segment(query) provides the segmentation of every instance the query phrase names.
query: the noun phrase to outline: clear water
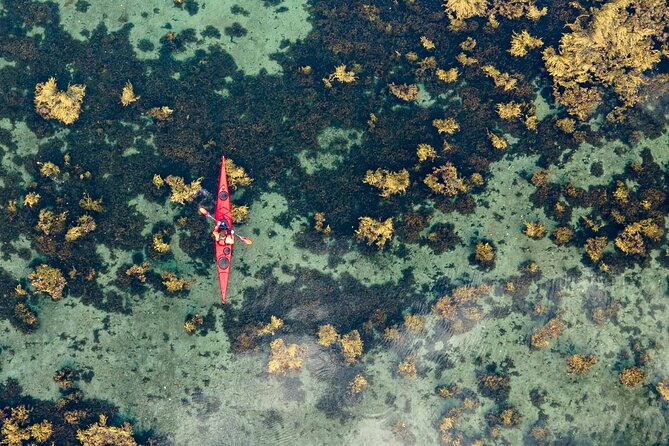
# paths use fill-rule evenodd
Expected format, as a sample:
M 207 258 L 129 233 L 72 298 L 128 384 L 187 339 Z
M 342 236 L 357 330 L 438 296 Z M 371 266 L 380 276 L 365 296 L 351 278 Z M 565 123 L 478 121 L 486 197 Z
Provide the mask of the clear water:
M 1 211 L 0 397 L 3 440 L 8 444 L 11 409 L 24 404 L 32 410 L 20 429 L 47 419 L 56 427 L 50 441 L 57 445 L 82 444 L 75 436 L 107 414 L 110 427 L 130 422 L 138 444 L 182 445 L 533 444 L 666 444 L 669 431 L 663 388 L 667 378 L 666 174 L 669 140 L 666 124 L 666 59 L 644 71 L 640 99 L 619 124 L 611 124 L 604 116 L 619 100 L 609 87 L 597 112 L 566 133 L 555 123 L 570 116 L 552 94 L 553 79 L 546 71 L 541 51 L 556 46 L 580 11 L 565 4 L 547 4 L 548 14 L 536 22 L 499 16 L 500 28 L 486 27 L 486 18 L 469 18 L 470 30 L 453 32 L 438 1 L 372 3 L 280 1 L 155 3 L 60 0 L 54 3 L 1 0 L 0 5 L 0 93 Z M 250 220 L 236 227 L 253 245 L 236 245 L 226 305 L 221 305 L 209 225 L 196 213 L 199 205 L 210 207 L 223 153 L 248 172 L 254 182 L 233 192 L 233 204 L 248 207 Z M 87 85 L 81 115 L 72 126 L 45 119 L 34 111 L 34 87 L 54 75 L 61 91 L 71 84 Z M 385 198 L 363 181 L 367 170 L 409 171 L 408 191 Z M 423 180 L 434 168 L 452 162 L 466 186 L 453 198 L 432 193 Z M 393 220 L 394 236 L 381 250 L 354 237 L 361 216 Z M 170 186 L 155 187 L 154 175 L 202 179 L 202 191 L 184 206 L 169 201 Z M 67 282 L 62 300 L 52 300 L 28 278 L 42 263 L 61 270 Z M 646 220 L 657 225 L 657 237 L 642 233 L 643 255 L 626 255 L 615 242 L 630 224 Z M 507 54 L 511 35 L 524 29 L 544 40 L 543 46 L 518 59 Z M 295 369 L 269 373 L 279 338 L 298 353 Z M 504 93 L 480 68 L 490 64 L 517 77 L 518 87 Z M 97 229 L 74 241 L 65 241 L 65 233 L 83 213 L 93 215 Z M 42 208 L 66 214 L 64 227 L 47 235 L 37 226 Z M 500 119 L 494 105 L 513 100 L 523 104 L 522 116 L 511 122 Z M 341 339 L 359 332 L 363 353 L 347 360 Z M 418 97 L 409 103 L 394 96 L 388 85 L 418 85 Z M 165 271 L 189 281 L 187 290 L 169 294 L 163 284 Z M 494 246 L 495 263 L 486 265 L 474 258 L 477 240 Z M 461 128 L 453 135 L 438 134 L 431 121 L 453 116 Z M 584 249 L 594 237 L 607 237 L 603 258 L 593 261 Z M 594 355 L 597 362 L 581 374 L 569 372 L 576 355 Z M 66 368 L 74 371 L 73 388 L 59 388 L 53 374 Z M 120 104 L 121 89 L 129 80 L 140 99 L 126 107 Z M 436 157 L 420 163 L 415 150 L 421 142 L 436 147 Z M 543 224 L 548 235 L 535 240 L 524 233 L 527 222 Z M 318 328 L 330 324 L 340 340 L 324 347 Z M 438 79 L 437 68 L 460 70 L 458 81 L 448 85 Z M 342 64 L 356 76 L 349 84 L 329 77 Z M 87 195 L 102 200 L 102 211 L 85 210 L 78 201 Z M 562 226 L 574 231 L 570 243 L 558 244 L 553 231 Z M 174 112 L 166 121 L 149 117 L 149 109 L 166 106 Z M 147 263 L 145 282 L 125 273 L 131 266 Z M 37 316 L 33 326 L 20 320 L 19 302 Z M 493 149 L 487 131 L 508 140 L 506 150 Z M 39 173 L 45 162 L 57 164 L 60 172 L 50 178 Z M 198 313 L 203 322 L 190 334 L 183 325 Z M 154 234 L 170 245 L 167 254 L 154 250 Z M 455 58 L 463 52 L 480 61 L 465 67 Z M 486 289 L 456 302 L 466 286 Z M 86 410 L 77 422 L 67 422 L 65 413 Z M 537 131 L 526 128 L 525 117 L 538 117 Z M 266 328 L 273 315 L 284 322 L 277 330 Z M 465 51 L 459 45 L 469 36 L 478 44 Z M 30 191 L 41 195 L 31 208 L 25 198 Z M 358 393 L 351 386 L 358 375 L 366 382 Z M 546 183 L 533 174 L 543 168 L 550 171 Z M 433 40 L 434 49 L 421 45 L 421 35 Z M 315 222 L 320 211 L 326 220 L 320 231 Z

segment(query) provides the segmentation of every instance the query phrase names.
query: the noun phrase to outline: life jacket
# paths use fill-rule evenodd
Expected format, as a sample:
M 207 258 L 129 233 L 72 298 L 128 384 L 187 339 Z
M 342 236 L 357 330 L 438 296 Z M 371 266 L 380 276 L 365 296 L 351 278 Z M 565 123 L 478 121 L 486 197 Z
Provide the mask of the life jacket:
M 212 236 L 217 243 L 219 241 L 221 237 L 220 232 L 217 227 L 212 232 Z
M 234 234 L 230 232 L 228 232 L 225 237 L 224 240 L 224 244 L 228 245 L 232 245 L 235 243 Z

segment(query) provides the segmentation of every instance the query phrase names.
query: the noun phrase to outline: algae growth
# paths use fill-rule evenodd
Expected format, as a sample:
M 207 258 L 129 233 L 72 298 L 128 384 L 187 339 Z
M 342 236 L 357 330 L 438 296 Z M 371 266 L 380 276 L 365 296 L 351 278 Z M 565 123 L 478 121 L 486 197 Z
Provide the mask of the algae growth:
M 375 2 L 258 0 L 243 3 L 176 0 L 162 3 L 4 0 L 0 1 L 0 247 L 0 443 L 7 444 L 241 445 L 274 443 L 313 444 L 665 444 L 668 438 L 667 295 L 667 69 L 669 10 L 664 1 L 611 0 L 604 2 L 473 0 Z M 226 306 L 221 306 L 208 222 L 198 215 L 198 206 L 212 207 L 222 154 L 227 156 L 237 232 L 253 239 L 253 246 L 236 246 Z

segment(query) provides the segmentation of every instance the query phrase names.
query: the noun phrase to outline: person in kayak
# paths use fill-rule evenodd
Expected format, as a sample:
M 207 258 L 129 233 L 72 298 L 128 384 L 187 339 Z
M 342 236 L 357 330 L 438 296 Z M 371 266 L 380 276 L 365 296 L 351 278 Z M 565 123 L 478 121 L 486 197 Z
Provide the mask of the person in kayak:
M 212 235 L 216 242 L 221 245 L 234 245 L 235 241 L 234 234 L 235 236 L 234 230 L 230 229 L 226 221 L 218 221 L 212 233 Z M 224 235 L 220 234 L 224 231 Z

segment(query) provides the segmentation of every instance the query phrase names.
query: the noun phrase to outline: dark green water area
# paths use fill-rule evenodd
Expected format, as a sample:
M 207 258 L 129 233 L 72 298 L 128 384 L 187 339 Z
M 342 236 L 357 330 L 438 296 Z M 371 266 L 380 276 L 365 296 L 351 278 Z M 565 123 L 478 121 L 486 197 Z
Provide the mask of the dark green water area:
M 667 199 L 669 148 L 669 8 L 664 0 L 555 1 L 531 0 L 399 0 L 393 1 L 295 0 L 116 2 L 0 0 L 0 445 L 395 445 L 665 445 L 669 443 L 669 369 Z M 221 305 L 210 222 L 198 215 L 198 206 L 213 208 L 222 154 L 228 159 L 237 232 L 254 241 L 235 245 L 226 305 Z

